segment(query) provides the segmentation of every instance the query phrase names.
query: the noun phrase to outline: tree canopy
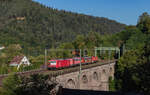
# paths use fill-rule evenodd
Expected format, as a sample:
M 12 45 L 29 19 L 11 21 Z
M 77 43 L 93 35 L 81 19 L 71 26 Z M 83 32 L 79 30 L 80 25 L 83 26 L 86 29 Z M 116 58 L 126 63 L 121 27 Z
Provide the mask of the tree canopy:
M 146 94 L 144 95 L 148 95 L 150 94 L 150 90 L 149 88 L 150 82 L 148 81 L 150 78 L 150 35 L 149 31 L 150 27 L 150 15 L 146 13 L 143 13 L 139 18 L 139 20 L 137 26 L 132 29 L 131 27 L 127 27 L 129 28 L 124 31 L 131 36 L 126 37 L 127 39 L 123 41 L 126 46 L 127 50 L 128 49 L 125 54 L 121 57 L 117 65 L 116 73 L 117 83 L 117 88 L 122 91 L 131 92 L 140 92 Z M 131 31 L 128 31 L 129 30 Z

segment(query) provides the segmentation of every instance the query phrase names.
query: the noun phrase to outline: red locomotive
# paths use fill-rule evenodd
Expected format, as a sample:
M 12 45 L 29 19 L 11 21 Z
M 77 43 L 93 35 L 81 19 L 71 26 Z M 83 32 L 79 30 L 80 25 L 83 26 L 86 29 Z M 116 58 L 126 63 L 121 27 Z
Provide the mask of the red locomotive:
M 68 67 L 79 65 L 81 61 L 81 64 L 87 64 L 94 63 L 98 61 L 98 57 L 93 56 L 91 57 L 81 57 L 83 58 L 77 57 L 65 59 L 61 59 L 49 60 L 48 63 L 48 67 L 47 65 L 48 69 L 56 69 Z

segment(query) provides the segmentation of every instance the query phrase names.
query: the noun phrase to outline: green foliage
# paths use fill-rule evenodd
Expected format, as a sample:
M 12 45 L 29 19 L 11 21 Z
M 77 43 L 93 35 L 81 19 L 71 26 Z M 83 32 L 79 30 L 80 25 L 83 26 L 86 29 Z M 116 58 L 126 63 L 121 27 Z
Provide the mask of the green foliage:
M 14 74 L 9 75 L 7 78 L 5 78 L 3 82 L 3 86 L 1 90 L 3 91 L 1 91 L 2 95 L 19 95 L 19 93 L 20 89 L 18 87 L 21 82 L 21 81 L 20 77 Z
M 137 26 L 143 33 L 150 34 L 150 15 L 149 14 L 145 12 L 145 13 L 142 14 L 139 18 Z
M 64 43 L 59 46 L 58 50 L 60 49 L 61 50 L 62 48 L 62 51 L 58 51 L 60 53 L 57 53 L 59 57 L 60 55 L 60 58 L 69 58 L 73 57 L 72 52 L 73 50 L 71 49 L 74 49 L 74 45 L 73 44 L 68 42 L 69 43 Z M 56 48 L 56 50 L 57 50 L 57 49 Z
M 51 78 L 47 75 L 31 75 L 30 78 L 24 77 L 23 81 L 22 82 L 20 87 L 18 87 L 22 90 L 20 92 L 24 95 L 49 95 L 51 94 L 51 90 L 53 90 L 56 86 L 57 84 L 54 79 L 53 81 L 52 78 Z
M 44 55 L 34 56 L 30 56 L 26 57 L 28 58 L 30 63 L 32 64 L 28 66 L 26 65 L 21 65 L 19 69 L 16 68 L 18 67 L 15 67 L 9 66 L 10 61 L 16 56 L 23 55 L 24 55 L 22 52 L 22 48 L 21 50 L 20 45 L 11 44 L 13 45 L 9 45 L 5 50 L 4 49 L 1 55 L 0 56 L 0 74 L 6 74 L 12 72 L 19 72 L 31 70 L 37 69 L 41 68 L 44 63 L 44 57 L 45 57 Z
M 127 40 L 126 43 L 126 49 L 136 49 L 141 47 L 144 46 L 146 39 L 146 35 L 139 31 L 138 31 L 130 37 L 131 38 Z
M 119 23 L 115 21 L 110 20 L 106 18 L 95 17 L 69 12 L 63 11 L 65 10 L 60 10 L 60 11 L 56 9 L 46 7 L 30 0 L 1 0 L 0 3 L 0 13 L 1 11 L 0 18 L 0 43 L 6 46 L 10 45 L 11 44 L 20 44 L 22 48 L 30 51 L 35 50 L 39 50 L 47 48 L 58 47 L 61 43 L 73 41 L 77 36 L 78 35 L 82 35 L 86 36 L 91 30 L 94 31 L 99 34 L 105 34 L 109 33 L 110 34 L 122 31 L 125 26 L 125 25 Z
M 95 55 L 95 51 L 94 49 L 95 47 L 108 46 L 117 46 L 113 43 L 111 43 L 111 39 L 115 36 L 112 37 L 111 35 L 107 35 L 103 36 L 98 33 L 94 32 L 90 31 L 92 32 L 90 32 L 86 35 L 88 36 L 78 35 L 75 40 L 71 42 L 63 43 L 57 48 L 55 49 L 56 48 L 51 48 L 49 52 L 48 50 L 48 57 L 49 59 L 53 58 L 51 59 L 56 58 L 67 58 L 75 56 L 73 55 L 72 55 L 71 51 L 76 50 L 82 49 L 82 55 L 83 53 L 82 57 L 85 54 L 87 56 L 93 56 Z M 114 59 L 115 53 L 116 52 L 111 52 L 111 53 L 110 55 L 108 51 L 106 51 L 104 52 L 103 50 L 103 55 L 102 53 L 100 57 L 103 59 Z M 85 51 L 86 53 L 84 53 Z
M 21 77 L 15 74 L 12 74 L 10 75 L 6 78 L 4 79 L 2 89 L 0 89 L 1 91 L 1 95 L 49 95 L 51 94 L 51 90 L 53 90 L 56 86 L 57 84 L 55 80 L 51 80 L 53 79 L 51 78 L 47 75 L 32 75 L 29 77 L 23 77 L 23 76 Z
M 8 72 L 8 66 L 5 64 L 1 64 L 0 67 L 0 74 L 7 74 Z
M 149 95 L 150 93 L 150 87 L 149 89 L 150 82 L 148 81 L 150 78 L 150 57 L 150 32 L 149 34 L 150 25 L 149 20 L 150 22 L 150 16 L 146 13 L 145 13 L 141 16 L 140 17 L 137 25 L 134 29 L 130 27 L 127 29 L 126 30 L 127 34 L 129 33 L 130 36 L 127 37 L 127 39 L 123 40 L 124 44 L 126 44 L 126 47 L 128 50 L 120 59 L 117 65 L 116 71 L 117 85 L 117 89 L 122 91 L 131 92 L 141 92 L 145 94 L 145 95 Z M 129 30 L 131 31 L 128 31 Z
M 117 81 L 118 89 L 119 89 L 123 91 L 129 92 L 132 91 L 146 93 L 150 93 L 149 91 L 150 91 L 149 87 L 148 86 L 150 83 L 150 82 L 146 80 L 149 80 L 150 75 L 149 74 L 149 68 L 150 66 L 146 60 L 147 55 L 145 58 L 143 55 L 145 51 L 143 50 L 137 49 L 139 50 L 127 52 L 119 61 L 117 65 L 118 68 L 116 70 L 117 74 L 118 82 Z
M 17 67 L 8 67 L 10 68 L 10 72 L 18 72 L 20 70 L 17 70 Z
M 77 49 L 81 49 L 86 48 L 85 45 L 85 37 L 82 35 L 78 35 L 73 43 L 76 50 Z
M 96 47 L 99 47 L 102 43 L 103 45 L 103 38 L 102 40 L 101 35 L 95 32 L 89 32 L 87 36 L 79 35 L 76 37 L 75 41 L 73 41 L 73 46 L 74 44 L 75 49 L 92 49 Z
M 16 56 L 22 55 L 21 51 L 22 49 L 20 45 L 18 44 L 12 44 L 8 46 L 4 51 L 6 53 L 7 57 L 7 62 L 5 63 L 8 63 Z
M 112 77 L 109 77 L 109 91 L 116 91 L 115 85 L 116 85 L 114 78 L 113 80 Z
M 130 52 L 126 52 L 123 57 L 122 56 L 117 65 L 118 67 L 116 71 L 118 75 L 116 76 L 123 81 L 121 81 L 122 88 L 121 86 L 121 90 L 126 91 L 130 91 L 134 90 L 133 91 L 137 89 L 138 87 L 138 82 L 139 78 L 138 78 L 137 74 L 139 71 L 137 67 L 139 65 L 143 63 L 143 60 L 139 57 L 141 57 L 140 55 L 142 54 L 138 51 L 128 51 Z
M 14 72 L 17 70 L 15 69 L 14 69 L 8 66 L 9 64 L 7 63 L 11 63 L 10 62 L 15 56 L 22 55 L 21 51 L 22 49 L 19 44 L 12 44 L 10 45 L 4 49 L 1 53 L 2 53 L 0 56 L 0 74 L 6 74 L 10 72 L 10 71 Z

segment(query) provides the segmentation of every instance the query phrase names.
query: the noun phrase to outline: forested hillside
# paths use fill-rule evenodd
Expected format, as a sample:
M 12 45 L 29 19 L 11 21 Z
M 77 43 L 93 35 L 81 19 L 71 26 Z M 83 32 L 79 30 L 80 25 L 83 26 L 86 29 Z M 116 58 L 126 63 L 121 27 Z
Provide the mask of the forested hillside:
M 122 31 L 124 29 L 125 25 L 112 20 L 110 20 L 106 18 L 94 17 L 76 13 L 68 12 L 62 10 L 60 11 L 56 9 L 46 7 L 30 0 L 0 0 L 0 44 L 7 46 L 7 45 L 14 44 L 20 44 L 22 48 L 27 48 L 31 50 L 35 49 L 41 49 L 46 47 L 49 48 L 58 46 L 60 43 L 73 41 L 76 37 L 76 36 L 80 34 L 85 35 L 92 31 L 102 34 L 110 34 Z

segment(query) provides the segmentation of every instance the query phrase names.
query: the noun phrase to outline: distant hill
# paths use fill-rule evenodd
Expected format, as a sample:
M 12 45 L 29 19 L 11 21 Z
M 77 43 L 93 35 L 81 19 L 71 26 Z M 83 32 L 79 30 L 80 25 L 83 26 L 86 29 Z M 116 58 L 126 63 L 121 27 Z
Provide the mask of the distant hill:
M 38 3 L 34 2 L 30 0 L 0 0 L 0 44 L 7 45 L 16 43 L 15 44 L 19 43 L 24 49 L 24 47 L 31 48 L 42 48 L 49 47 L 49 48 L 53 46 L 55 47 L 59 45 L 60 43 L 65 42 L 69 42 L 75 39 L 76 36 L 80 34 L 85 35 L 89 33 L 90 31 L 94 31 L 97 32 L 101 34 L 110 34 L 122 31 L 124 29 L 125 25 L 109 19 L 101 17 L 96 17 L 80 14 L 69 12 L 62 10 L 61 11 L 56 9 L 50 8 L 47 7 Z

